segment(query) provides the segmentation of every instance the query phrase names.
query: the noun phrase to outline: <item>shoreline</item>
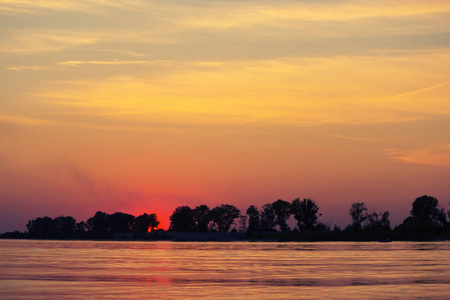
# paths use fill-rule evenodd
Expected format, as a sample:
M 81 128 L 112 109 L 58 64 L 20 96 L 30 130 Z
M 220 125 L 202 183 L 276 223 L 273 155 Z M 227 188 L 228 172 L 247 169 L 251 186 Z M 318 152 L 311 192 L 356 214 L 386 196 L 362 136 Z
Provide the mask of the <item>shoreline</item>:
M 362 233 L 356 234 L 345 234 L 341 232 L 336 233 L 330 232 L 257 232 L 250 233 L 234 232 L 182 232 L 160 231 L 155 231 L 147 233 L 113 233 L 79 236 L 75 236 L 68 238 L 30 238 L 21 233 L 13 235 L 6 233 L 0 235 L 1 239 L 45 240 L 64 241 L 162 241 L 185 242 L 237 242 L 241 241 L 246 242 L 378 242 L 382 243 L 411 241 L 409 242 L 441 242 L 450 241 L 450 237 L 439 235 L 424 235 L 397 237 L 388 236 L 380 237 L 366 235 Z

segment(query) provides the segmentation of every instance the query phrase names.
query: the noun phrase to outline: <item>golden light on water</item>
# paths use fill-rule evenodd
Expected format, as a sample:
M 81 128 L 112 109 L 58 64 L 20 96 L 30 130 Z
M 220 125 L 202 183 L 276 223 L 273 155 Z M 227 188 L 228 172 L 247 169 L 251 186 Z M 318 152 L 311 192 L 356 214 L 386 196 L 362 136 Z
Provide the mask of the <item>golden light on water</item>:
M 450 264 L 443 258 L 450 252 L 448 242 L 418 242 L 366 243 L 343 242 L 291 243 L 259 242 L 180 242 L 148 241 L 144 242 L 58 241 L 0 240 L 0 249 L 3 259 L 0 265 L 0 297 L 18 299 L 34 297 L 83 299 L 87 297 L 122 298 L 139 298 L 149 296 L 164 298 L 181 297 L 227 299 L 231 297 L 251 299 L 263 298 L 274 299 L 286 298 L 323 299 L 337 298 L 342 299 L 354 299 L 355 295 L 365 298 L 447 298 L 450 275 Z

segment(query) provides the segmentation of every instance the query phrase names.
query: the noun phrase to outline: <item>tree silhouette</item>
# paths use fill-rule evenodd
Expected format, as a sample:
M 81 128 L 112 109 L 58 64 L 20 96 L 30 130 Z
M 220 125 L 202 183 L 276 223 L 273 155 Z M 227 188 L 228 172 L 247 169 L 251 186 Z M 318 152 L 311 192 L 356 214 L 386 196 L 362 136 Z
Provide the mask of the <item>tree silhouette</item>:
M 430 196 L 425 195 L 418 198 L 416 198 L 412 205 L 412 209 L 409 216 L 404 222 L 406 225 L 414 227 L 416 230 L 425 231 L 437 231 L 444 228 L 447 223 L 445 213 L 443 208 L 439 209 L 438 205 L 439 205 L 438 199 Z
M 287 224 L 287 220 L 291 214 L 290 209 L 290 203 L 281 199 L 279 199 L 271 204 L 275 215 L 275 224 L 279 226 L 281 231 L 284 232 L 289 231 L 289 228 Z
M 195 221 L 197 226 L 197 230 L 200 232 L 207 232 L 208 230 L 208 224 L 209 224 L 211 220 L 211 216 L 209 207 L 206 205 L 201 205 L 196 207 L 193 211 L 193 215 L 194 221 Z
M 150 214 L 149 213 L 150 225 L 150 229 L 154 229 L 158 228 L 158 227 L 160 223 L 157 218 L 157 215 L 154 213 Z
M 232 205 L 223 204 L 210 210 L 207 205 L 201 205 L 192 210 L 189 206 L 181 206 L 176 208 L 170 217 L 170 230 L 179 232 L 194 231 L 206 232 L 208 228 L 212 231 L 229 232 L 236 218 L 240 218 L 239 227 L 235 227 L 232 231 L 248 232 L 257 231 L 274 231 L 275 226 L 279 226 L 282 231 L 288 231 L 287 220 L 292 213 L 299 229 L 305 232 L 294 232 L 290 234 L 279 234 L 273 233 L 269 235 L 263 233 L 247 234 L 248 238 L 264 238 L 268 236 L 288 240 L 377 240 L 382 241 L 391 239 L 406 240 L 433 240 L 447 237 L 450 227 L 444 209 L 439 207 L 439 203 L 436 198 L 425 195 L 418 198 L 413 202 L 409 217 L 391 231 L 388 211 L 379 213 L 375 211 L 369 213 L 366 204 L 362 202 L 352 203 L 349 212 L 353 222 L 343 230 L 336 226 L 332 232 L 328 224 L 318 223 L 319 208 L 314 200 L 297 198 L 290 203 L 280 199 L 272 203 L 265 204 L 259 212 L 255 205 L 249 206 L 245 215 L 240 215 L 240 211 Z M 22 233 L 17 231 L 0 234 L 0 238 L 48 238 L 65 239 L 69 238 L 84 239 L 111 239 L 115 236 L 111 233 L 125 233 L 129 232 L 144 233 L 159 225 L 156 214 L 144 214 L 137 217 L 129 214 L 118 212 L 111 215 L 101 211 L 97 211 L 94 216 L 85 221 L 77 223 L 73 217 L 67 216 L 60 216 L 53 219 L 49 217 L 39 217 L 33 220 L 29 220 L 26 225 L 27 231 Z M 138 238 L 145 237 L 141 234 L 132 236 Z
M 73 217 L 69 216 L 61 216 L 53 219 L 49 217 L 37 218 L 34 220 L 29 220 L 26 226 L 28 231 L 27 236 L 30 238 L 54 238 L 63 239 L 72 237 L 75 233 L 76 227 L 76 221 Z
M 259 216 L 259 212 L 256 206 L 252 205 L 247 209 L 246 213 L 249 217 L 248 222 L 248 231 L 255 231 L 259 230 L 259 224 L 260 220 Z
M 373 232 L 380 232 L 378 233 L 388 232 L 391 230 L 389 218 L 390 213 L 387 211 L 383 213 L 378 213 L 374 211 L 370 215 L 369 213 L 364 228 L 364 229 Z
M 82 234 L 86 233 L 87 229 L 88 231 L 87 223 L 84 221 L 83 221 L 76 223 L 75 228 L 76 235 L 77 234 Z
M 246 232 L 247 230 L 247 216 L 245 215 L 240 215 L 239 218 L 239 232 Z
M 133 231 L 136 232 L 141 233 L 145 233 L 154 228 L 157 228 L 159 224 L 159 220 L 158 222 L 157 217 L 154 213 L 149 215 L 146 213 L 135 218 L 133 225 Z
M 260 216 L 260 229 L 263 231 L 273 231 L 276 224 L 275 221 L 275 213 L 271 203 L 270 205 L 270 203 L 264 205 L 261 209 Z
M 310 230 L 314 229 L 317 222 L 319 208 L 313 199 L 306 199 L 300 200 L 300 198 L 295 198 L 292 202 L 290 206 L 290 210 L 294 217 L 297 221 L 297 226 L 299 230 L 303 229 Z
M 173 213 L 170 217 L 170 221 L 171 221 L 169 230 L 179 232 L 187 232 L 194 231 L 195 227 L 195 221 L 193 215 L 193 210 L 188 206 L 180 206 L 175 209 Z
M 108 216 L 105 212 L 97 211 L 94 216 L 87 221 L 90 225 L 92 233 L 93 232 L 100 233 L 104 233 L 110 230 L 111 224 L 111 222 Z
M 132 232 L 132 229 L 135 217 L 133 215 L 119 212 L 117 212 L 111 215 L 108 215 L 111 224 L 110 227 L 110 231 L 114 233 L 127 233 Z
M 215 207 L 211 211 L 211 216 L 212 220 L 216 225 L 218 229 L 219 232 L 228 232 L 235 219 L 239 217 L 240 213 L 240 212 L 235 206 L 226 204 L 221 204 L 223 205 Z
M 32 238 L 47 238 L 51 237 L 51 234 L 53 230 L 52 222 L 52 218 L 45 216 L 47 217 L 39 217 L 34 220 L 29 220 L 26 226 L 28 232 L 28 236 Z
M 51 234 L 55 237 L 63 238 L 72 236 L 74 233 L 76 229 L 76 221 L 73 217 L 69 216 L 59 216 L 61 217 L 54 218 L 52 221 L 52 225 Z
M 360 231 L 362 228 L 363 224 L 366 220 L 368 217 L 366 204 L 362 202 L 351 203 L 351 207 L 349 210 L 352 220 L 352 226 L 355 231 Z
M 88 219 L 87 219 L 84 226 L 87 232 L 93 232 L 94 227 L 93 222 L 93 217 L 92 217 Z

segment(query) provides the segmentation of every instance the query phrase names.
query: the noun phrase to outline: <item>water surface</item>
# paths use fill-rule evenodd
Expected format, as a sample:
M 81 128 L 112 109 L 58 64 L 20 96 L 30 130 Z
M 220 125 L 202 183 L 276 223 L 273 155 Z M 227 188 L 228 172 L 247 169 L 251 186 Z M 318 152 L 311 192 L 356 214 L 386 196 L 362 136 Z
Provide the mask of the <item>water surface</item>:
M 104 298 L 133 299 L 147 297 L 170 299 L 203 297 L 207 298 L 284 299 L 302 298 L 344 299 L 365 298 L 378 299 L 399 298 L 450 299 L 450 242 L 403 242 L 381 243 L 335 242 L 300 243 L 228 242 L 119 242 L 71 241 L 0 240 L 0 299 L 27 299 L 60 298 L 71 299 Z

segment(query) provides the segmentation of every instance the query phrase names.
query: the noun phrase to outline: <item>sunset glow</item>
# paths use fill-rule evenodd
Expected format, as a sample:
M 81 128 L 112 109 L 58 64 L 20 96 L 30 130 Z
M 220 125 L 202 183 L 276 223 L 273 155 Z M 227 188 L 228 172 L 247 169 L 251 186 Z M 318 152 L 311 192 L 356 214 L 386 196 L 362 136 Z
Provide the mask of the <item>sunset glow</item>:
M 118 211 L 134 214 L 157 213 L 161 228 L 168 228 L 170 215 L 177 206 L 207 204 L 210 208 L 223 203 L 233 204 L 243 212 L 252 204 L 258 207 L 278 199 L 312 198 L 319 204 L 323 223 L 344 225 L 350 222 L 348 210 L 352 202 L 363 201 L 372 209 L 390 212 L 393 225 L 408 217 L 413 199 L 424 194 L 435 196 L 446 210 L 450 209 L 450 77 L 450 0 L 305 1 L 216 1 L 198 0 L 154 1 L 150 0 L 0 1 L 0 205 L 0 231 L 24 230 L 27 220 L 42 216 L 71 215 L 79 221 L 87 219 L 99 210 L 111 213 Z

